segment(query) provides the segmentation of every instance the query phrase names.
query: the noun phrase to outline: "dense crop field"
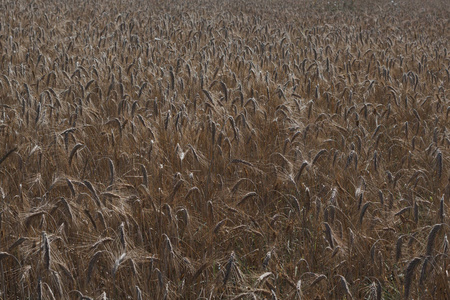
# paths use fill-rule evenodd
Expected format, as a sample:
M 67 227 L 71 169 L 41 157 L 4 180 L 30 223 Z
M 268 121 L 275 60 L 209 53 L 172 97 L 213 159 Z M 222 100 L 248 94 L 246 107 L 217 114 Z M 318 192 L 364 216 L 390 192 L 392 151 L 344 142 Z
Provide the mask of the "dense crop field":
M 181 1 L 3 0 L 0 7 L 0 299 L 450 299 L 449 249 L 450 219 L 450 118 L 450 3 L 444 0 L 412 1 L 281 1 Z

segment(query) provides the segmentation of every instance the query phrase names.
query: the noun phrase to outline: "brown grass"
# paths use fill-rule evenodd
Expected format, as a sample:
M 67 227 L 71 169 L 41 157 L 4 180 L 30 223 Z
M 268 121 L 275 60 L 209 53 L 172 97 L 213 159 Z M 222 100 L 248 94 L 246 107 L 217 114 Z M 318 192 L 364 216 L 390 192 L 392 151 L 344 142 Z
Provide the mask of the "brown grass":
M 1 1 L 0 12 L 0 298 L 5 299 L 383 299 L 444 299 L 450 295 L 448 250 L 450 182 L 448 125 L 450 78 L 450 13 L 447 1 L 365 1 L 280 1 L 161 1 L 79 0 L 67 1 Z

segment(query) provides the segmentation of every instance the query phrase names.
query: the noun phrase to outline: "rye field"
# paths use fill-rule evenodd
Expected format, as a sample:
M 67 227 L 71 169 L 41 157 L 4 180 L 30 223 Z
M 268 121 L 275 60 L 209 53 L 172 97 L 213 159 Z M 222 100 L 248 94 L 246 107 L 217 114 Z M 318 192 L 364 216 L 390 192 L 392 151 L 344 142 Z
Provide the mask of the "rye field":
M 229 0 L 158 1 L 130 0 L 3 0 L 0 4 L 0 299 L 373 299 L 450 299 L 450 129 L 450 2 L 442 0 L 418 1 Z

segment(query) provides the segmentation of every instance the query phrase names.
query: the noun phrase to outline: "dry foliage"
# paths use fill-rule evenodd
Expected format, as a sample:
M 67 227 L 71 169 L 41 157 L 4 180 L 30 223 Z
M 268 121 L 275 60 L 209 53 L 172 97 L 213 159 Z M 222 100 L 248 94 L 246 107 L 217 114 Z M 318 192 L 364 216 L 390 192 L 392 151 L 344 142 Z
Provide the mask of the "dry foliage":
M 0 272 L 0 297 L 6 299 L 321 299 L 445 299 L 449 297 L 449 262 L 450 138 L 448 130 L 450 107 L 449 5 L 447 1 L 230 1 L 157 1 L 5 0 L 0 3 Z

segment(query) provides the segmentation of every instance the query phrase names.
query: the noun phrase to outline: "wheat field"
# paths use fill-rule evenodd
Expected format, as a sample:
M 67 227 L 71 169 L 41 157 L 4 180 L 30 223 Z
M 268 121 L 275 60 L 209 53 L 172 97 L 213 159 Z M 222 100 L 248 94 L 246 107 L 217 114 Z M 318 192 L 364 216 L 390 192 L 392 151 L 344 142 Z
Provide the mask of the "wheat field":
M 2 0 L 0 10 L 0 299 L 450 299 L 449 249 L 450 151 L 449 115 L 450 111 L 450 4 L 444 0 L 416 1 L 230 0 L 161 1 L 125 0 Z

